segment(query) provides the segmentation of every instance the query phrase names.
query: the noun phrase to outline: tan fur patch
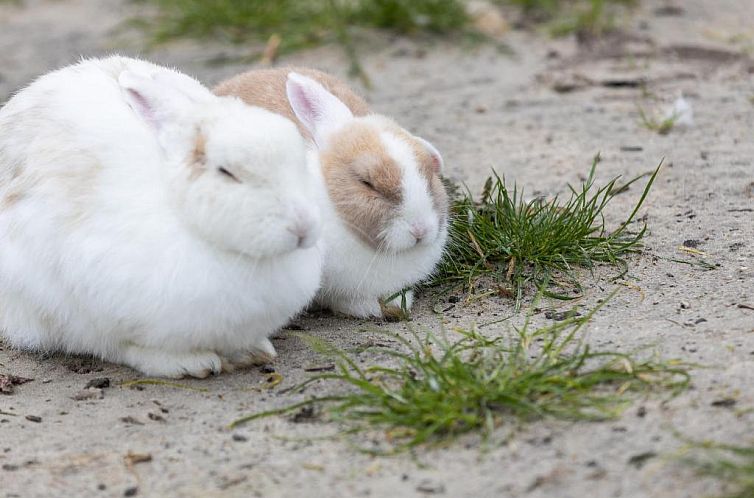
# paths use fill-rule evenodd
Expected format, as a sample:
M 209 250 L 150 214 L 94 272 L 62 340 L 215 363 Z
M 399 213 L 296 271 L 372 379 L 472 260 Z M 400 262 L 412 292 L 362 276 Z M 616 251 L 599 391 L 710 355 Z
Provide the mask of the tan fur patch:
M 14 206 L 23 199 L 27 197 L 30 191 L 39 181 L 37 176 L 24 175 L 24 171 L 21 166 L 10 167 L 10 174 L 5 193 L 0 199 L 0 210 L 8 209 Z
M 2 203 L 0 203 L 0 209 L 8 209 L 14 205 L 24 197 L 24 193 L 13 191 L 6 195 L 3 199 Z
M 287 76 L 291 72 L 296 72 L 316 80 L 346 105 L 355 116 L 364 116 L 370 113 L 369 105 L 345 83 L 326 73 L 312 69 L 296 67 L 253 70 L 243 73 L 221 83 L 214 88 L 214 93 L 221 96 L 235 96 L 240 98 L 247 104 L 261 107 L 287 117 L 297 124 L 300 131 L 305 138 L 311 139 L 311 135 L 296 118 L 287 98 L 286 89 Z
M 201 176 L 206 170 L 206 138 L 199 130 L 197 133 L 193 150 L 188 160 L 188 166 L 190 170 L 189 180 L 194 180 Z
M 372 247 L 380 246 L 382 233 L 389 223 L 402 199 L 400 168 L 382 147 L 378 132 L 374 127 L 361 123 L 355 123 L 332 137 L 331 146 L 321 153 L 321 162 L 330 197 L 341 217 L 353 231 Z M 362 182 L 367 181 L 373 186 L 374 190 Z

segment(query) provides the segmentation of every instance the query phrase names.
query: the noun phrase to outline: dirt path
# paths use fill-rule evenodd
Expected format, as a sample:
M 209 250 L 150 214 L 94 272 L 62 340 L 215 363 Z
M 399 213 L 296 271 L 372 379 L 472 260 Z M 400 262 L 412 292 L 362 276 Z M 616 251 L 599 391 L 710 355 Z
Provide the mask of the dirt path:
M 138 377 L 132 370 L 79 358 L 44 358 L 0 348 L 0 371 L 36 379 L 0 397 L 0 497 L 65 496 L 295 496 L 389 496 L 696 497 L 717 492 L 716 485 L 661 457 L 683 445 L 672 433 L 731 442 L 751 441 L 754 430 L 754 181 L 754 61 L 745 53 L 754 47 L 754 3 L 750 0 L 684 1 L 682 15 L 658 15 L 655 9 L 670 2 L 645 1 L 626 29 L 631 34 L 585 52 L 572 43 L 516 33 L 508 37 L 515 56 L 505 56 L 488 47 L 467 51 L 440 44 L 434 47 L 381 39 L 363 61 L 376 89 L 367 95 L 375 106 L 436 143 L 444 151 L 451 176 L 478 188 L 492 166 L 531 191 L 553 194 L 585 173 L 594 154 L 602 151 L 600 178 L 645 173 L 665 157 L 666 165 L 643 212 L 651 229 L 648 253 L 632 262 L 629 285 L 596 317 L 589 330 L 593 344 L 627 349 L 653 342 L 663 354 L 717 367 L 694 372 L 694 388 L 673 400 L 641 399 L 617 421 L 605 423 L 540 422 L 527 425 L 503 443 L 503 433 L 483 452 L 476 437 L 463 438 L 446 449 L 420 450 L 415 456 L 376 459 L 357 453 L 339 441 L 307 441 L 300 438 L 334 433 L 338 427 L 317 422 L 295 423 L 286 418 L 273 418 L 230 432 L 223 428 L 236 416 L 287 404 L 297 397 L 259 388 L 267 376 L 258 369 L 186 383 L 204 392 L 148 385 L 140 389 L 117 387 L 118 382 Z M 112 31 L 141 7 L 118 0 L 27 1 L 27 7 L 0 6 L 0 101 L 34 76 L 85 56 L 111 52 L 138 53 L 139 37 L 129 30 Z M 148 54 L 149 59 L 178 66 L 211 84 L 239 70 L 242 64 L 216 64 L 242 56 L 245 49 L 181 41 Z M 660 106 L 635 85 L 646 80 L 648 92 L 668 104 L 682 91 L 694 107 L 696 125 L 661 136 L 640 127 L 636 105 Z M 400 330 L 405 327 L 321 316 L 298 320 L 306 330 L 346 348 L 369 343 L 377 326 Z M 275 366 L 287 387 L 307 377 L 306 367 L 322 364 L 297 338 L 284 334 L 274 341 L 281 357 Z M 486 321 L 511 311 L 511 302 L 493 299 L 471 308 L 457 304 L 447 317 L 452 325 Z M 345 66 L 338 49 L 324 48 L 287 58 L 285 62 L 314 65 L 341 74 Z M 688 241 L 719 267 L 710 272 L 666 259 L 690 257 L 678 248 Z M 72 400 L 91 378 L 112 379 L 102 399 Z M 607 279 L 594 278 L 579 306 L 590 307 L 614 287 Z M 429 299 L 420 301 L 414 325 L 437 326 Z M 628 210 L 639 192 L 635 188 L 615 200 L 614 216 Z M 127 453 L 151 454 L 151 461 L 128 465 Z

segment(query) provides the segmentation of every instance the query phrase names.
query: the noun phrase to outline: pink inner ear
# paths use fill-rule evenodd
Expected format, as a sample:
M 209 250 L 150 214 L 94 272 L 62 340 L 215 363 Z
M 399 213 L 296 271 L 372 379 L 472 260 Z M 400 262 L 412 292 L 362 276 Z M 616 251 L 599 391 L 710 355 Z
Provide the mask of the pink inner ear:
M 428 141 L 420 137 L 415 137 L 420 143 L 424 145 L 425 150 L 430 154 L 432 162 L 432 169 L 435 174 L 440 175 L 444 167 L 444 162 L 442 157 L 438 150 Z
M 443 168 L 443 162 L 442 157 L 438 155 L 435 151 L 429 149 L 431 160 L 432 172 L 436 175 L 441 175 Z
M 153 110 L 143 95 L 132 89 L 126 89 L 133 103 L 137 109 L 136 109 L 149 124 L 156 127 L 157 125 L 157 119 Z
M 313 124 L 317 115 L 317 108 L 314 101 L 300 85 L 296 84 L 292 86 L 292 96 L 295 101 L 295 107 L 294 111 L 298 110 L 303 116 L 301 116 L 311 124 Z
M 439 175 L 441 173 L 442 169 L 442 159 L 437 155 L 433 153 L 431 153 L 432 163 L 434 173 Z

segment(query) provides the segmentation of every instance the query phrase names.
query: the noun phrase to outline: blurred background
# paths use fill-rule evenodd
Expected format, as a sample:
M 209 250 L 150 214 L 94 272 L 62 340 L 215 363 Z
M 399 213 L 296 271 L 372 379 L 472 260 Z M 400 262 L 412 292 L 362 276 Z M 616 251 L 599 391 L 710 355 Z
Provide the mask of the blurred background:
M 711 94 L 737 95 L 744 101 L 753 99 L 751 54 L 754 49 L 754 0 L 308 0 L 0 0 L 0 103 L 36 76 L 86 57 L 116 53 L 143 57 L 158 63 L 175 66 L 211 86 L 232 75 L 256 66 L 285 65 L 313 66 L 347 79 L 381 112 L 395 117 L 401 124 L 436 143 L 447 158 L 447 175 L 476 189 L 492 168 L 513 175 L 536 192 L 558 189 L 576 165 L 586 165 L 597 150 L 609 155 L 611 147 L 646 147 L 654 152 L 652 161 L 677 152 L 676 143 L 652 136 L 673 134 L 677 100 L 703 118 L 707 110 L 694 109 L 704 83 L 709 83 Z M 531 168 L 532 161 L 544 162 L 547 167 Z
M 754 0 L 745 0 L 300 0 L 0 0 L 0 102 L 42 73 L 86 57 L 115 53 L 145 57 L 158 63 L 176 66 L 210 85 L 252 66 L 298 64 L 318 67 L 350 80 L 376 107 L 439 144 L 449 160 L 449 174 L 472 184 L 501 162 L 500 151 L 505 151 L 506 166 L 515 172 L 525 169 L 531 158 L 531 143 L 541 144 L 540 156 L 550 158 L 551 173 L 574 161 L 585 165 L 585 157 L 601 149 L 607 133 L 621 135 L 644 128 L 662 129 L 666 107 L 682 93 L 695 94 L 695 80 L 746 60 L 754 47 Z M 616 102 L 627 119 L 616 119 L 615 129 L 572 120 L 574 110 L 584 115 L 601 112 L 589 90 L 608 88 L 606 98 Z M 548 102 L 552 126 L 543 126 L 542 108 Z M 531 179 L 548 183 L 549 174 Z M 535 105 L 520 106 L 527 99 Z
M 507 52 L 506 37 L 512 31 L 535 31 L 549 37 L 566 37 L 572 35 L 581 42 L 587 43 L 622 26 L 637 4 L 635 0 L 263 0 L 0 0 L 1 43 L 4 52 L 1 69 L 4 78 L 20 84 L 19 70 L 38 64 L 42 67 L 54 67 L 68 62 L 78 54 L 91 55 L 112 51 L 135 53 L 159 53 L 167 50 L 185 58 L 211 65 L 246 63 L 272 64 L 281 56 L 305 49 L 323 46 L 336 46 L 343 54 L 349 73 L 370 84 L 359 55 L 377 44 L 407 38 L 431 44 L 427 49 L 441 50 L 446 47 L 431 45 L 440 42 L 470 48 L 488 44 Z M 668 16 L 683 11 L 680 7 L 670 4 L 661 8 Z

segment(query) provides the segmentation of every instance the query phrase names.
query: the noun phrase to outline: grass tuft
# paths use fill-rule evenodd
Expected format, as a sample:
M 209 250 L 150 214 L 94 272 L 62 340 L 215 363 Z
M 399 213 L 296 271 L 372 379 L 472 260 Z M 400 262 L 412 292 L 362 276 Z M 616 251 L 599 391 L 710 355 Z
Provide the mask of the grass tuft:
M 257 39 L 265 42 L 273 34 L 281 35 L 283 49 L 310 45 L 335 34 L 339 26 L 355 26 L 385 29 L 400 34 L 413 34 L 421 32 L 449 33 L 464 29 L 468 20 L 463 3 L 457 0 L 312 0 L 303 2 L 299 0 L 149 0 L 159 8 L 157 32 L 161 39 L 183 36 L 207 37 L 220 36 L 238 42 Z
M 334 41 L 343 47 L 350 61 L 352 75 L 359 76 L 368 84 L 368 80 L 359 63 L 352 35 L 353 28 L 378 29 L 401 35 L 433 34 L 447 36 L 461 36 L 471 41 L 492 40 L 479 31 L 468 12 L 466 0 L 190 0 L 140 0 L 157 6 L 157 17 L 141 20 L 154 34 L 156 42 L 183 37 L 206 38 L 218 38 L 237 43 L 255 41 L 268 44 L 268 50 L 260 49 L 256 56 L 270 60 L 270 51 L 279 54 Z M 632 0 L 496 0 L 501 5 L 519 6 L 528 20 L 552 22 L 554 35 L 574 33 L 598 36 L 612 27 L 612 4 L 629 4 Z
M 282 50 L 288 50 L 308 46 L 329 39 L 336 39 L 339 28 L 353 26 L 382 29 L 401 34 L 433 33 L 438 34 L 455 34 L 473 31 L 473 24 L 463 0 L 262 0 L 142 0 L 157 5 L 158 17 L 153 24 L 159 40 L 184 36 L 203 37 L 219 36 L 238 42 L 257 40 L 265 41 L 274 34 L 282 38 Z M 600 34 L 610 25 L 613 13 L 609 6 L 634 4 L 635 0 L 497 0 L 497 4 L 518 6 L 527 18 L 537 21 L 551 21 L 556 35 L 577 32 Z
M 332 419 L 346 424 L 348 433 L 374 428 L 388 430 L 388 439 L 394 443 L 389 452 L 400 451 L 419 444 L 437 442 L 473 431 L 479 431 L 486 436 L 509 419 L 532 419 L 546 417 L 573 420 L 603 420 L 618 416 L 632 400 L 628 393 L 644 393 L 660 389 L 675 393 L 684 389 L 689 383 L 688 365 L 681 362 L 662 360 L 647 354 L 594 351 L 583 341 L 582 329 L 596 310 L 583 317 L 573 317 L 546 327 L 532 329 L 527 321 L 523 327 L 497 337 L 485 336 L 475 328 L 423 333 L 412 331 L 411 339 L 389 333 L 404 346 L 402 351 L 379 347 L 369 348 L 389 357 L 389 365 L 360 366 L 354 356 L 316 338 L 303 336 L 313 349 L 335 359 L 337 366 L 335 372 L 316 375 L 293 390 L 300 390 L 315 382 L 334 382 L 349 388 L 345 393 L 307 400 L 276 410 L 246 416 L 233 422 L 233 427 L 264 417 L 288 413 L 306 406 L 324 406 Z
M 436 275 L 430 285 L 445 285 L 462 284 L 471 293 L 476 280 L 482 277 L 491 277 L 500 288 L 501 293 L 514 296 L 519 309 L 526 286 L 532 285 L 539 288 L 555 281 L 561 289 L 570 286 L 579 294 L 582 288 L 573 272 L 575 268 L 592 268 L 596 262 L 620 266 L 624 275 L 627 267 L 625 257 L 642 249 L 641 241 L 646 232 L 646 224 L 637 233 L 627 230 L 645 200 L 661 166 L 654 170 L 631 213 L 615 230 L 608 232 L 605 227 L 603 212 L 612 199 L 644 175 L 635 178 L 620 186 L 616 177 L 600 188 L 594 186 L 596 167 L 600 159 L 598 155 L 594 160 L 587 179 L 579 188 L 571 188 L 570 197 L 564 202 L 557 198 L 546 200 L 538 198 L 528 201 L 515 185 L 511 188 L 497 175 L 487 180 L 480 200 L 476 202 L 468 192 L 453 203 L 451 211 L 450 241 L 444 258 L 440 264 Z M 544 291 L 548 297 L 571 299 L 575 294 L 550 286 Z
M 649 115 L 642 107 L 638 107 L 641 125 L 645 128 L 661 135 L 666 135 L 670 133 L 675 126 L 680 116 L 674 113 L 668 117 L 660 118 Z
M 323 7 L 324 3 L 320 1 L 304 2 L 293 0 L 281 0 L 273 2 L 262 0 L 151 0 L 158 8 L 159 14 L 153 25 L 157 41 L 163 41 L 171 38 L 184 36 L 201 38 L 218 37 L 234 42 L 242 42 L 256 39 L 264 42 L 273 34 L 283 35 L 283 47 L 288 49 L 306 46 L 317 40 L 320 36 L 318 27 L 330 23 L 329 15 Z
M 737 446 L 727 445 L 711 442 L 693 443 L 693 448 L 699 451 L 703 451 L 705 455 L 694 458 L 686 458 L 685 462 L 694 466 L 700 475 L 714 478 L 725 484 L 727 491 L 722 498 L 749 498 L 754 497 L 754 446 Z
M 468 16 L 463 2 L 458 0 L 212 0 L 147 0 L 158 7 L 158 17 L 148 23 L 155 35 L 155 41 L 159 42 L 178 37 L 210 38 L 217 37 L 237 43 L 251 41 L 265 42 L 275 39 L 276 52 L 284 53 L 329 42 L 336 42 L 343 47 L 351 62 L 352 75 L 365 76 L 359 64 L 351 34 L 354 27 L 380 29 L 399 34 L 410 35 L 425 33 L 465 35 L 470 33 Z

